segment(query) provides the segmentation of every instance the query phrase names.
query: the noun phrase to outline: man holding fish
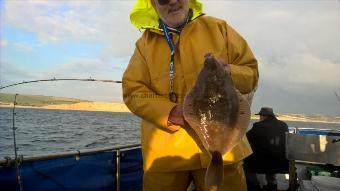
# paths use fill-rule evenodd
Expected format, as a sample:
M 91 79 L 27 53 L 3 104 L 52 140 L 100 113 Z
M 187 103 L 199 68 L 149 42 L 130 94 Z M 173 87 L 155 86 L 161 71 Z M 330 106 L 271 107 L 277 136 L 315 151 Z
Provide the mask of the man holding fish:
M 202 4 L 197 0 L 137 0 L 135 5 L 130 15 L 130 19 L 133 25 L 140 29 L 145 29 L 141 37 L 136 43 L 135 51 L 123 76 L 123 97 L 126 104 L 133 113 L 142 118 L 141 127 L 141 136 L 144 174 L 143 181 L 143 190 L 186 190 L 192 180 L 197 190 L 224 190 L 237 191 L 246 190 L 246 184 L 242 164 L 243 159 L 252 153 L 245 134 L 250 118 L 250 104 L 243 94 L 252 94 L 256 89 L 258 78 L 257 62 L 246 42 L 241 36 L 224 21 L 213 17 L 207 16 L 202 13 Z

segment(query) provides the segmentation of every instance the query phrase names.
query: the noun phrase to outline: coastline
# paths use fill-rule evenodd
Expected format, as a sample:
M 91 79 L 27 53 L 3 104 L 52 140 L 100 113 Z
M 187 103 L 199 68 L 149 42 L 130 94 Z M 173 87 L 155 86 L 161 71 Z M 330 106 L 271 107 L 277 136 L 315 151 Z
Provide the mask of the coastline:
M 120 103 L 98 102 L 78 102 L 80 103 L 70 104 L 60 104 L 40 106 L 34 106 L 16 105 L 16 108 L 21 108 L 40 109 L 63 110 L 69 110 L 88 111 L 92 111 L 115 112 L 124 112 L 131 113 L 131 112 L 127 107 L 125 104 Z M 340 117 L 335 117 L 331 120 L 330 121 L 329 117 L 324 116 L 312 117 L 306 115 L 300 114 L 278 114 L 277 118 L 280 120 L 285 121 L 307 122 L 326 123 L 340 124 Z M 0 108 L 13 108 L 13 103 L 7 104 L 1 103 Z M 258 116 L 257 116 L 253 114 L 250 119 L 257 120 L 258 120 Z
M 20 108 L 39 109 L 44 109 L 63 110 L 68 110 L 89 111 L 95 111 L 116 112 L 130 112 L 126 105 L 124 104 L 117 103 L 99 102 L 78 102 L 80 103 L 70 104 L 58 104 L 52 105 L 38 106 L 34 106 L 16 105 L 16 108 Z M 13 108 L 13 103 L 9 103 L 11 104 L 0 104 L 0 108 Z
M 313 118 L 307 117 L 303 115 L 299 114 L 298 116 L 295 114 L 278 114 L 277 119 L 278 119 L 285 122 L 285 121 L 302 122 L 319 123 L 327 123 L 336 124 L 340 124 L 340 119 L 339 117 L 335 117 L 338 119 L 330 121 L 329 119 L 321 117 L 319 118 Z M 252 114 L 251 119 L 257 120 L 260 118 L 257 116 L 253 115 Z

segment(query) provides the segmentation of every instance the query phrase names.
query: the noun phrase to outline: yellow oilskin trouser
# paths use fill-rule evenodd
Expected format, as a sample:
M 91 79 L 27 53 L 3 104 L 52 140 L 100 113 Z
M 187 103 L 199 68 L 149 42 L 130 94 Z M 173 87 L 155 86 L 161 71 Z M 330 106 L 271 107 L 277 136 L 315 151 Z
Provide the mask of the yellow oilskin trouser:
M 144 179 L 143 190 L 148 191 L 186 191 L 189 184 L 193 181 L 196 191 L 208 191 L 208 188 L 205 187 L 204 181 L 206 169 L 198 169 L 196 170 L 186 171 L 164 172 L 145 172 L 143 179 Z M 244 172 L 243 173 L 242 161 L 234 164 L 224 166 L 224 175 L 223 184 L 220 190 L 225 191 L 246 191 L 247 189 Z
M 246 42 L 241 36 L 224 21 L 209 16 L 201 15 L 195 17 L 184 27 L 180 35 L 172 33 L 174 44 L 179 40 L 175 50 L 175 63 L 174 90 L 178 96 L 178 103 L 170 102 L 168 96 L 170 88 L 169 72 L 170 54 L 170 49 L 164 36 L 162 30 L 151 27 L 138 27 L 146 28 L 142 36 L 136 43 L 135 51 L 123 76 L 123 99 L 130 110 L 142 119 L 141 126 L 141 139 L 143 159 L 144 179 L 144 186 L 145 190 L 157 190 L 157 186 L 153 189 L 147 187 L 152 179 L 160 181 L 172 181 L 164 177 L 173 178 L 177 181 L 182 180 L 184 176 L 189 176 L 188 171 L 192 172 L 204 171 L 210 160 L 209 156 L 203 153 L 188 133 L 179 126 L 168 124 L 169 113 L 175 105 L 183 103 L 184 96 L 191 90 L 204 63 L 204 55 L 211 52 L 216 58 L 230 64 L 232 78 L 237 89 L 244 94 L 252 92 L 256 87 L 258 79 L 258 73 L 257 62 Z M 244 190 L 244 183 L 243 169 L 241 168 L 242 160 L 253 152 L 245 136 L 232 150 L 223 156 L 225 167 L 225 174 L 234 174 L 225 185 L 234 182 L 239 183 L 239 190 Z M 174 183 L 172 190 L 179 190 Z M 231 168 L 235 165 L 239 168 Z

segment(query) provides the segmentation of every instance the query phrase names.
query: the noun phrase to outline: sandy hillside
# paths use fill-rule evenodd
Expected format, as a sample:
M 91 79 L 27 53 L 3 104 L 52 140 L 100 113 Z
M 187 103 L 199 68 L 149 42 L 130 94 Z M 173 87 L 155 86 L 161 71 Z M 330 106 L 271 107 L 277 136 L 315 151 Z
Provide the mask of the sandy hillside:
M 15 107 L 22 108 L 31 108 L 48 109 L 52 109 L 71 110 L 75 110 L 94 111 L 101 111 L 120 112 L 129 112 L 129 111 L 125 104 L 116 103 L 96 102 L 78 102 L 80 103 L 68 104 L 60 104 L 48 105 L 39 107 L 29 106 L 24 106 L 18 105 Z M 1 107 L 13 107 L 13 104 L 9 104 L 3 105 L 5 104 L 1 105 L 0 106 Z

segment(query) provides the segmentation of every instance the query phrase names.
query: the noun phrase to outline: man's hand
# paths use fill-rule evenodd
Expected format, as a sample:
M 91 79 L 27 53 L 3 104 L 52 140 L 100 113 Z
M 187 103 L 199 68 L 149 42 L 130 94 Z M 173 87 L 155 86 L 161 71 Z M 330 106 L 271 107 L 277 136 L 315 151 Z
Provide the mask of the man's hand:
M 169 122 L 175 125 L 178 125 L 183 127 L 185 123 L 184 121 L 183 110 L 183 105 L 177 105 L 171 110 L 168 120 Z

